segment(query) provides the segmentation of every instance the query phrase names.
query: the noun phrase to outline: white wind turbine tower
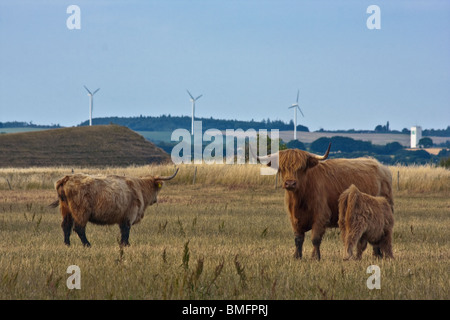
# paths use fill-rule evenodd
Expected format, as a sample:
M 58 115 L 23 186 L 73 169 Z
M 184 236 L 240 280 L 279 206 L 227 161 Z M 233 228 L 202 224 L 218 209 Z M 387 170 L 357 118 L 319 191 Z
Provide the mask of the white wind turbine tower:
M 187 90 L 188 93 L 191 99 L 192 105 L 192 114 L 191 131 L 191 135 L 195 134 L 194 133 L 194 126 L 195 108 L 195 103 L 198 99 L 202 97 L 202 95 L 198 96 L 199 97 L 194 98 L 191 93 Z
M 92 120 L 93 104 L 93 96 L 101 89 L 99 88 L 92 93 L 84 84 L 84 87 L 87 91 L 90 98 L 90 116 L 89 125 L 92 126 Z
M 297 93 L 297 98 L 296 103 L 292 104 L 292 106 L 288 109 L 294 108 L 294 139 L 297 140 L 297 109 L 299 110 L 303 117 L 305 117 L 304 116 L 298 104 L 299 96 L 299 89 Z

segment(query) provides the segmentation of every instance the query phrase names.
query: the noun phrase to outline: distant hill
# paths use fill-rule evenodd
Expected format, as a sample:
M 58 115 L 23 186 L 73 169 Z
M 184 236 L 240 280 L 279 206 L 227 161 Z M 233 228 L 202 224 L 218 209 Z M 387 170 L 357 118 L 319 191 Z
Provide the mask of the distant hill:
M 39 131 L 4 134 L 0 135 L 0 167 L 60 166 L 73 166 L 92 167 L 142 165 L 152 163 L 159 163 L 170 162 L 170 155 L 135 132 L 125 127 L 116 125 L 105 125 L 103 126 L 63 128 Z

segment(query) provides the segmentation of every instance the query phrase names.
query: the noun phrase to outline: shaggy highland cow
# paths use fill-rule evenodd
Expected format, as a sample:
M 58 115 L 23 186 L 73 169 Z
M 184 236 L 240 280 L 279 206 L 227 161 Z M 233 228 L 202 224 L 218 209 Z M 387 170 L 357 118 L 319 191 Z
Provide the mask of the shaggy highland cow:
M 173 179 L 177 173 L 178 169 L 171 177 L 159 177 L 147 176 L 140 178 L 125 177 L 113 175 L 107 176 L 96 176 L 81 174 L 68 175 L 54 183 L 58 194 L 58 199 L 49 206 L 55 207 L 59 205 L 63 220 L 61 226 L 64 233 L 64 241 L 66 245 L 70 245 L 70 236 L 72 228 L 79 236 L 84 246 L 91 246 L 85 235 L 85 229 L 87 222 L 102 225 L 109 225 L 118 224 L 121 232 L 121 245 L 129 245 L 128 241 L 130 228 L 141 220 L 147 207 L 157 202 L 157 196 L 162 187 L 165 180 Z
M 366 248 L 367 242 L 380 250 L 373 250 L 379 253 L 380 258 L 384 254 L 386 258 L 393 258 L 392 247 L 392 233 L 394 222 L 393 214 L 390 203 L 383 197 L 376 197 L 361 192 L 353 183 L 348 189 L 343 192 L 339 198 L 339 225 L 341 232 L 341 236 L 345 246 L 345 260 L 351 259 L 353 255 L 353 248 L 357 243 L 357 248 L 356 259 L 360 259 L 363 252 Z

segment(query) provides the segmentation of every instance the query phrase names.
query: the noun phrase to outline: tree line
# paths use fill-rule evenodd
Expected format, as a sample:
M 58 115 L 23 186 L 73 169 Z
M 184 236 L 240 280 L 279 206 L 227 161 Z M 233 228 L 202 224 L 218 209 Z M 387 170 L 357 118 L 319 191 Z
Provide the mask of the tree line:
M 136 131 L 172 131 L 178 129 L 184 129 L 191 130 L 191 117 L 187 116 L 180 116 L 162 115 L 157 117 L 140 115 L 140 117 L 111 117 L 97 118 L 93 119 L 93 125 L 100 125 L 115 124 L 125 126 Z M 211 117 L 209 118 L 196 118 L 195 121 L 202 121 L 203 130 L 212 129 L 212 128 L 220 130 L 233 129 L 233 130 L 240 129 L 246 130 L 251 129 L 259 130 L 260 129 L 266 129 L 268 130 L 277 129 L 281 131 L 292 130 L 294 125 L 292 122 L 288 123 L 278 120 L 265 119 L 261 121 L 253 121 L 233 120 L 215 119 Z M 297 129 L 299 131 L 309 132 L 309 128 L 298 124 Z M 84 121 L 78 126 L 84 126 L 89 125 L 89 121 Z
M 433 155 L 423 150 L 407 150 L 398 142 L 387 143 L 386 145 L 375 145 L 368 141 L 357 140 L 347 137 L 336 136 L 332 137 L 323 137 L 316 140 L 309 144 L 296 140 L 292 140 L 287 143 L 280 139 L 278 141 L 279 150 L 292 149 L 298 149 L 308 151 L 317 154 L 323 154 L 327 149 L 330 142 L 332 144 L 329 159 L 338 158 L 344 158 L 373 157 L 382 163 L 388 165 L 434 164 L 449 167 L 450 151 L 444 149 L 437 155 Z M 172 148 L 179 142 L 158 142 L 157 145 L 171 155 Z M 267 137 L 267 150 L 270 154 L 271 144 L 271 139 Z M 248 139 L 246 139 L 245 146 L 247 161 L 249 156 L 248 145 Z M 226 155 L 226 144 L 224 140 L 222 154 Z M 210 143 L 208 142 L 203 142 L 202 151 Z M 192 145 L 192 155 L 194 152 L 193 143 Z M 237 147 L 237 139 L 235 138 L 235 144 Z

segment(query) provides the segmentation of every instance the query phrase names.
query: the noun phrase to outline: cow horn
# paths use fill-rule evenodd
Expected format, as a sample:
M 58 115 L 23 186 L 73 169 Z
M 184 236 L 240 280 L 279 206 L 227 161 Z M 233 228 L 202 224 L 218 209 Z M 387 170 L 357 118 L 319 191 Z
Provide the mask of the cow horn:
M 323 156 L 319 156 L 314 154 L 311 154 L 312 157 L 318 160 L 323 160 L 327 159 L 328 156 L 330 151 L 331 146 L 331 142 L 330 142 L 326 152 Z
M 271 154 L 266 156 L 258 156 L 257 159 L 261 161 L 269 161 L 269 162 L 277 159 L 279 155 L 277 154 L 279 153 L 273 153 L 275 154 Z
M 179 168 L 177 168 L 174 174 L 170 176 L 164 177 L 159 177 L 158 180 L 170 180 L 174 178 L 177 174 L 177 173 L 179 170 Z
M 280 154 L 276 153 L 264 156 L 259 156 L 255 155 L 255 153 L 252 147 L 250 146 L 249 145 L 249 150 L 252 156 L 261 162 L 261 161 L 269 163 L 270 162 L 278 159 L 279 155 Z

